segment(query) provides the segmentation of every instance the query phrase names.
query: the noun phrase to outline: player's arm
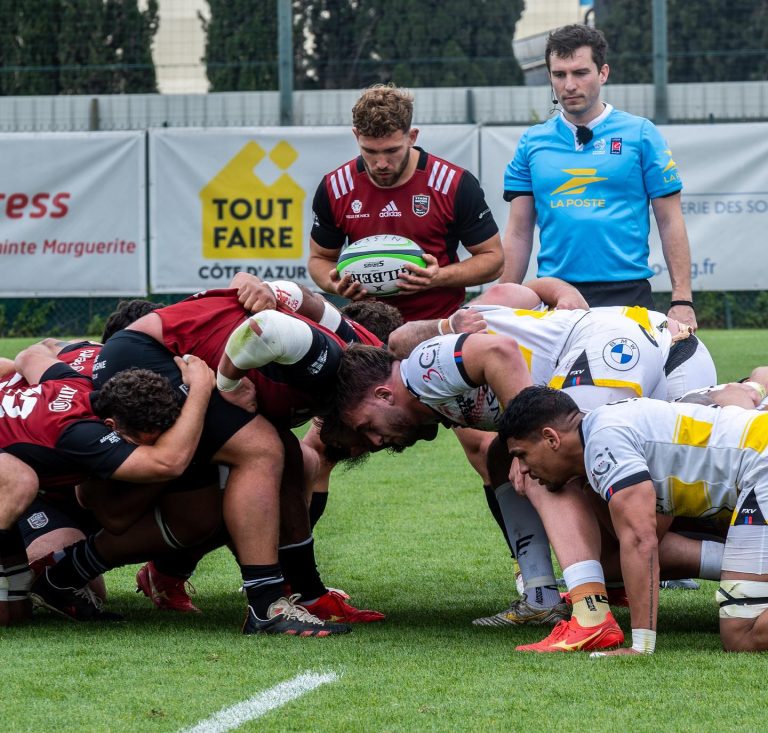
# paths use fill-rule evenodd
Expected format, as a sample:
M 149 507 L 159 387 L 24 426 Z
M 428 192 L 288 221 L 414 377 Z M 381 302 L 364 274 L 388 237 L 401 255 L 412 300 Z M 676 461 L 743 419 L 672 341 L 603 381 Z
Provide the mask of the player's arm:
M 15 360 L 4 357 L 0 357 L 0 378 L 2 378 L 14 374 L 16 371 Z
M 655 198 L 651 202 L 659 231 L 663 254 L 669 273 L 672 288 L 671 301 L 679 300 L 692 301 L 690 246 L 681 207 L 681 196 L 679 192 L 668 196 Z M 673 306 L 668 312 L 669 317 L 697 328 L 696 316 L 692 307 L 684 306 Z
M 425 252 L 424 257 L 427 266 L 423 268 L 413 265 L 408 265 L 409 272 L 400 276 L 400 292 L 411 293 L 437 287 L 466 287 L 487 283 L 497 278 L 502 272 L 504 260 L 500 237 L 497 233 L 485 241 L 467 248 L 471 256 L 465 260 L 450 264 L 439 266 L 437 258 Z
M 461 348 L 462 366 L 470 380 L 476 384 L 488 384 L 501 402 L 504 406 L 524 388 L 532 385 L 531 377 L 524 359 L 516 341 L 510 337 L 488 334 L 472 334 L 465 339 Z
M 18 354 L 14 361 L 15 371 L 21 374 L 28 384 L 38 384 L 44 372 L 52 366 L 60 363 L 56 357 L 59 349 L 52 348 L 53 339 L 47 339 L 42 342 L 29 346 Z
M 183 381 L 189 388 L 187 397 L 176 422 L 151 445 L 139 445 L 109 477 L 123 481 L 144 483 L 148 482 L 165 481 L 180 476 L 189 465 L 195 453 L 202 431 L 204 419 L 212 391 L 215 386 L 214 374 L 204 361 L 192 356 L 174 357 L 174 361 L 181 371 Z
M 565 310 L 578 309 L 589 309 L 589 304 L 575 287 L 564 281 L 553 277 L 543 277 L 525 281 L 524 286 L 532 290 L 541 301 L 547 305 L 556 308 Z
M 657 621 L 659 576 L 659 559 L 656 514 L 656 495 L 651 481 L 645 480 L 639 483 L 625 487 L 613 494 L 608 505 L 611 518 L 620 546 L 621 569 L 629 600 L 633 635 L 633 645 L 631 649 L 617 650 L 613 653 L 650 653 L 654 650 Z
M 514 197 L 510 202 L 508 218 L 502 239 L 504 258 L 504 270 L 500 278 L 500 282 L 521 283 L 527 271 L 533 247 L 533 237 L 536 220 L 536 215 L 534 199 L 532 194 L 525 193 Z
M 461 308 L 446 319 L 434 319 L 418 321 L 411 321 L 395 329 L 390 335 L 387 342 L 388 349 L 399 359 L 403 359 L 408 356 L 419 343 L 439 335 L 445 335 L 453 333 L 478 333 L 486 330 L 487 324 L 483 318 L 481 312 L 470 308 Z

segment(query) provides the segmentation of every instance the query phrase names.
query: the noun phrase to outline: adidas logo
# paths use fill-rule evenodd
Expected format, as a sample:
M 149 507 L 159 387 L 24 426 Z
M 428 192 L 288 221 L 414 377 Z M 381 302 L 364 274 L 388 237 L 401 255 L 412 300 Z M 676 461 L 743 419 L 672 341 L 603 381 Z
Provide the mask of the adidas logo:
M 396 217 L 401 217 L 402 213 L 398 209 L 394 201 L 390 201 L 385 207 L 383 207 L 379 214 L 379 218 Z

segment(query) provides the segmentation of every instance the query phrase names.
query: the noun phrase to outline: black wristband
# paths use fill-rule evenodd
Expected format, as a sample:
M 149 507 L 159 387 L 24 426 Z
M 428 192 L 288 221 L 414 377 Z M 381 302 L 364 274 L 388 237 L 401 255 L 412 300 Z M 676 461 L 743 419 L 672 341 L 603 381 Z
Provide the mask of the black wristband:
M 681 306 L 685 306 L 690 307 L 692 310 L 694 307 L 693 301 L 689 300 L 672 300 L 670 303 L 670 307 Z

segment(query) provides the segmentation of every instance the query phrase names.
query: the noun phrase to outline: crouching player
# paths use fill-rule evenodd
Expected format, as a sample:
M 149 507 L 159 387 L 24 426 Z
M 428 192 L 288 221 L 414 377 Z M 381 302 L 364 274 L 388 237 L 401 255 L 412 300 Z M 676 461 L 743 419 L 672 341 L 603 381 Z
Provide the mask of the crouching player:
M 555 493 L 574 475 L 588 478 L 595 492 L 607 505 L 611 521 L 620 544 L 620 559 L 630 605 L 633 646 L 602 654 L 653 653 L 656 643 L 659 570 L 665 532 L 676 515 L 706 520 L 724 511 L 733 511 L 722 559 L 722 569 L 716 598 L 720 608 L 720 635 L 725 651 L 768 651 L 768 521 L 768 414 L 738 407 L 665 402 L 645 399 L 630 400 L 600 407 L 584 416 L 568 395 L 542 386 L 524 390 L 508 406 L 502 418 L 499 436 L 506 441 L 510 454 L 519 459 L 521 471 L 539 480 Z M 702 567 L 707 548 L 702 542 Z

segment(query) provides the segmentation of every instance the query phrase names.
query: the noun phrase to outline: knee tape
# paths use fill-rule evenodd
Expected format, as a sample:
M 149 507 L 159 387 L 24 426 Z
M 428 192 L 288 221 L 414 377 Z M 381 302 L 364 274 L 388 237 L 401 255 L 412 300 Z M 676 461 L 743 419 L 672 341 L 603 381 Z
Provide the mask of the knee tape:
M 224 350 L 236 368 L 244 370 L 260 367 L 272 362 L 283 364 L 294 364 L 306 355 L 312 344 L 312 333 L 310 327 L 301 320 L 276 311 L 265 311 L 252 316 L 232 333 Z M 251 328 L 251 322 L 257 326 L 258 334 Z
M 768 582 L 760 582 L 737 579 L 722 580 L 715 596 L 719 608 L 719 618 L 756 618 L 768 609 Z

